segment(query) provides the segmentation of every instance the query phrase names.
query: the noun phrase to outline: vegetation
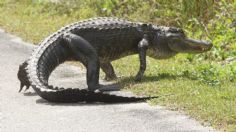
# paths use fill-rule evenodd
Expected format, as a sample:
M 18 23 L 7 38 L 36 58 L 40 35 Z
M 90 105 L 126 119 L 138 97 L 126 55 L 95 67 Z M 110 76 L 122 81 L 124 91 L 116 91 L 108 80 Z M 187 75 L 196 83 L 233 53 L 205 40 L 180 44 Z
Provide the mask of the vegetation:
M 180 27 L 184 29 L 188 36 L 195 38 L 213 41 L 214 47 L 210 52 L 197 55 L 190 55 L 188 54 L 180 55 L 168 60 L 155 60 L 148 58 L 148 66 L 144 79 L 140 84 L 133 81 L 138 68 L 138 56 L 133 56 L 127 57 L 114 62 L 113 63 L 118 75 L 124 76 L 117 80 L 123 85 L 125 89 L 134 91 L 138 94 L 153 95 L 159 95 L 160 98 L 151 100 L 150 103 L 163 105 L 175 110 L 183 110 L 190 115 L 203 122 L 207 125 L 211 125 L 223 131 L 236 131 L 236 61 L 229 61 L 235 59 L 236 53 L 236 0 L 180 0 L 176 1 L 170 0 L 149 0 L 145 1 L 139 0 L 103 0 L 99 1 L 93 0 L 58 0 L 61 2 L 49 2 L 45 0 L 0 0 L 0 26 L 11 32 L 20 36 L 26 40 L 36 44 L 44 38 L 64 25 L 82 19 L 98 16 L 113 16 L 125 18 L 138 21 L 149 22 L 160 25 L 173 26 Z

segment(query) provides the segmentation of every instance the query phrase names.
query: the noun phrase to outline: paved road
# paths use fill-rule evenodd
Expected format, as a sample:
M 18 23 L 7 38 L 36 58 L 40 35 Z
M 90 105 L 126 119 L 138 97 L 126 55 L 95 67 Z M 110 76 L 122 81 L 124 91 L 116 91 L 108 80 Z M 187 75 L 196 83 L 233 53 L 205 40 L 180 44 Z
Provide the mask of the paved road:
M 1 132 L 43 132 L 41 131 L 50 132 L 163 132 L 168 132 L 197 131 L 195 132 L 213 131 L 213 129 L 209 127 L 204 127 L 194 120 L 184 115 L 171 111 L 159 106 L 152 107 L 145 103 L 121 104 L 85 104 L 81 103 L 73 104 L 61 104 L 49 103 L 35 94 L 32 89 L 28 92 L 24 93 L 18 93 L 19 86 L 19 82 L 16 77 L 16 74 L 18 69 L 18 65 L 25 60 L 30 53 L 33 47 L 32 45 L 26 44 L 19 39 L 11 35 L 4 33 L 1 29 L 0 34 L 0 93 L 1 101 L 0 116 L 1 122 L 0 124 Z M 79 68 L 67 65 L 63 65 L 53 73 L 53 78 L 58 81 L 50 82 L 59 85 L 68 86 L 85 87 L 85 83 L 84 72 L 80 72 Z

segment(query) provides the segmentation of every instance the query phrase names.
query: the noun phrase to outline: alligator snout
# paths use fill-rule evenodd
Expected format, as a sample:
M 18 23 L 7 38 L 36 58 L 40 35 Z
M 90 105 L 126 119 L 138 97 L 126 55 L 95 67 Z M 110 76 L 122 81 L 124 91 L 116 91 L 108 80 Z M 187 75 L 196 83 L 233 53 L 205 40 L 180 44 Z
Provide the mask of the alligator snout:
M 187 40 L 188 45 L 194 49 L 199 52 L 203 52 L 208 51 L 213 47 L 213 44 L 211 42 L 202 40 L 188 39 Z
M 213 46 L 214 45 L 210 42 L 206 41 L 201 41 L 202 46 L 201 46 L 203 51 L 209 51 Z

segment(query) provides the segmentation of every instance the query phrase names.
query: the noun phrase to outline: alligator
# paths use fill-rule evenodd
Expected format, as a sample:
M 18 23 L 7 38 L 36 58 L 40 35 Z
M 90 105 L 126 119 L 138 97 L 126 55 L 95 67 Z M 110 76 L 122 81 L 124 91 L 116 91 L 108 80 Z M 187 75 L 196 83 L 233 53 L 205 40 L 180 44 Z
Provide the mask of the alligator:
M 140 81 L 144 74 L 146 67 L 146 55 L 156 59 L 166 59 L 174 56 L 178 53 L 202 53 L 211 49 L 212 45 L 210 42 L 187 38 L 183 30 L 175 27 L 168 27 L 139 22 L 133 22 L 124 19 L 109 17 L 100 17 L 96 18 L 93 18 L 73 23 L 62 28 L 42 41 L 29 58 L 24 63 L 19 66 L 18 77 L 21 83 L 19 93 L 26 85 L 26 90 L 31 86 L 38 95 L 51 102 L 75 102 L 86 101 L 91 102 L 95 101 L 108 102 L 126 102 L 141 101 L 152 98 L 150 97 L 126 97 L 106 94 L 98 90 L 103 86 L 99 82 L 99 74 L 100 68 L 104 71 L 106 80 L 111 80 L 117 78 L 111 63 L 113 61 L 129 55 L 138 54 L 140 62 L 139 70 L 135 78 L 136 81 Z M 59 88 L 48 84 L 48 80 L 51 73 L 58 65 L 69 60 L 80 61 L 86 68 L 86 78 L 88 89 L 68 88 Z

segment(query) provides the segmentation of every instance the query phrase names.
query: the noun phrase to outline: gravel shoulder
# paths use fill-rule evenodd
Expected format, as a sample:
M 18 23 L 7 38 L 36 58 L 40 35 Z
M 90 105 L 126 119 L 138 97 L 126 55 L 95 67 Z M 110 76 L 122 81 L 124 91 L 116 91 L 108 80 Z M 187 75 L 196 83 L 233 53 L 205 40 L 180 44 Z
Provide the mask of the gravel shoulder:
M 1 132 L 33 132 L 31 131 L 38 132 L 44 131 L 51 132 L 60 132 L 64 131 L 73 132 L 91 132 L 89 131 L 98 132 L 146 132 L 178 132 L 187 131 L 202 132 L 215 131 L 210 127 L 205 127 L 190 117 L 175 111 L 170 111 L 160 106 L 150 106 L 146 103 L 116 104 L 108 104 L 96 103 L 92 104 L 80 103 L 62 104 L 50 103 L 37 96 L 32 89 L 25 93 L 18 93 L 19 87 L 20 85 L 16 75 L 17 73 L 19 64 L 23 62 L 30 54 L 35 46 L 25 43 L 21 39 L 9 34 L 7 34 L 2 30 L 0 30 L 0 78 L 0 95 L 1 99 L 0 116 L 1 122 L 0 124 Z M 74 66 L 62 65 L 54 72 L 51 79 L 51 83 L 68 87 L 86 87 L 85 78 L 85 72 Z

